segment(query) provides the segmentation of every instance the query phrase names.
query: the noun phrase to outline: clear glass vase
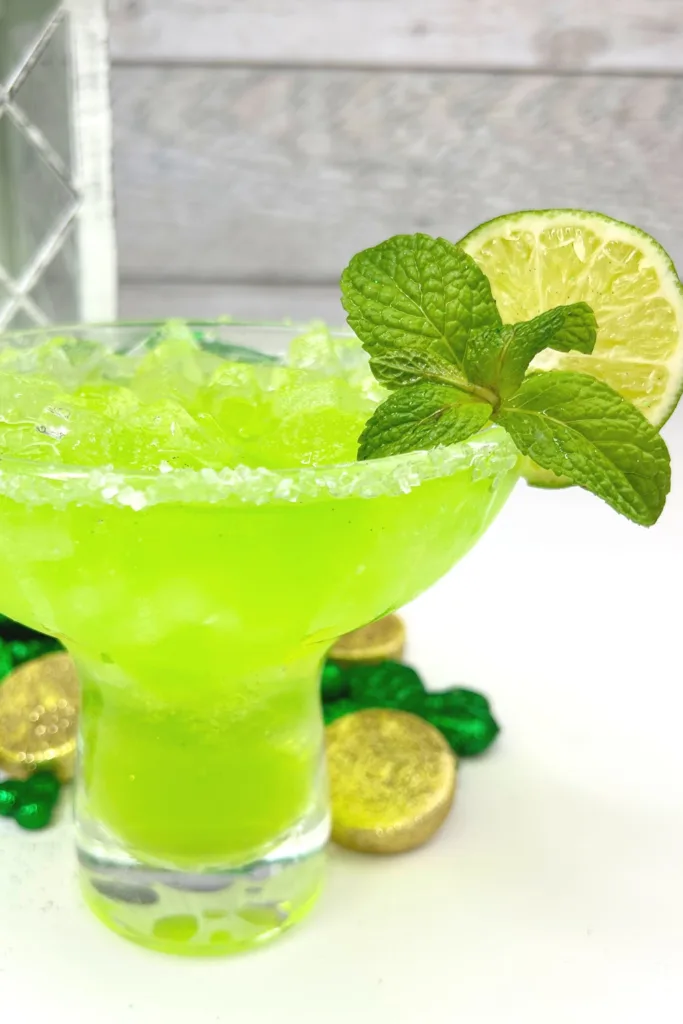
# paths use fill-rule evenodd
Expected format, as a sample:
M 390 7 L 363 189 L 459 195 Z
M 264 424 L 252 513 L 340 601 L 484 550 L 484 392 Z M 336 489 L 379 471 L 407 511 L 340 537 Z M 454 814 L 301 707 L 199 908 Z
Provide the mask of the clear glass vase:
M 76 793 L 76 833 L 82 884 L 87 903 L 106 924 L 134 941 L 159 950 L 195 955 L 221 954 L 263 942 L 300 919 L 320 889 L 328 822 L 318 676 L 327 650 L 340 635 L 404 605 L 446 572 L 481 536 L 509 494 L 517 477 L 517 453 L 505 433 L 496 427 L 454 447 L 343 466 L 121 473 L 106 467 L 78 470 L 0 457 L 0 604 L 5 613 L 61 640 L 75 659 L 83 691 Z M 237 358 L 284 351 L 297 328 L 230 324 L 192 325 L 201 344 Z M 154 325 L 110 325 L 54 329 L 51 333 L 104 341 L 119 351 L 138 351 L 154 333 Z M 48 334 L 5 335 L 1 344 L 31 348 Z

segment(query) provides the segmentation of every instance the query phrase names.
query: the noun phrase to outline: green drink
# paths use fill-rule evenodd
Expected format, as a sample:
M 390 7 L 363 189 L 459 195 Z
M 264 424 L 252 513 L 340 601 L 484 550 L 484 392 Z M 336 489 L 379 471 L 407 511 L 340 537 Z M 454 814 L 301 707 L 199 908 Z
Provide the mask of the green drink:
M 60 638 L 76 659 L 84 691 L 76 824 L 84 890 L 91 907 L 120 933 L 152 947 L 191 954 L 220 953 L 262 941 L 299 919 L 317 895 L 328 828 L 318 687 L 321 661 L 337 636 L 405 604 L 447 571 L 482 536 L 517 479 L 517 452 L 502 428 L 486 428 L 463 444 L 362 463 L 355 462 L 358 434 L 385 392 L 375 384 L 356 339 L 333 338 L 323 329 L 298 338 L 295 329 L 229 325 L 131 325 L 9 335 L 0 356 L 0 598 L 4 613 Z
M 356 336 L 333 337 L 322 327 L 299 336 L 295 329 L 215 324 L 117 325 L 7 335 L 0 347 L 0 606 L 5 613 L 63 641 L 78 664 L 83 694 L 77 798 L 77 840 L 85 898 L 109 926 L 145 946 L 193 955 L 227 952 L 264 941 L 301 918 L 318 893 L 328 821 L 318 689 L 321 661 L 337 637 L 408 602 L 448 570 L 482 535 L 514 486 L 523 453 L 528 480 L 552 487 L 578 483 L 634 522 L 651 527 L 662 512 L 670 484 L 670 456 L 658 431 L 683 391 L 683 290 L 671 261 L 653 239 L 631 226 L 581 211 L 549 210 L 507 216 L 482 225 L 458 245 L 424 235 L 396 236 L 353 257 L 341 278 L 342 300 Z

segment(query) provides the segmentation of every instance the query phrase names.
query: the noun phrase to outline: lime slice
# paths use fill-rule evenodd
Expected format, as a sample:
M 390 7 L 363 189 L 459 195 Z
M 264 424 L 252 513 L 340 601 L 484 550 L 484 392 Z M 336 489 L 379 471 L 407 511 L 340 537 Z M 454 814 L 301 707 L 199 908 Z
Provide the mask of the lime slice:
M 499 217 L 480 225 L 459 243 L 487 274 L 504 323 L 524 321 L 558 305 L 581 301 L 591 304 L 599 326 L 593 355 L 546 350 L 533 361 L 532 369 L 561 369 L 587 373 L 606 382 L 637 407 L 655 426 L 661 426 L 673 411 L 683 390 L 683 288 L 670 257 L 652 237 L 632 226 L 592 211 L 560 210 L 525 211 Z M 529 462 L 524 472 L 528 481 L 539 486 L 561 486 L 565 481 Z

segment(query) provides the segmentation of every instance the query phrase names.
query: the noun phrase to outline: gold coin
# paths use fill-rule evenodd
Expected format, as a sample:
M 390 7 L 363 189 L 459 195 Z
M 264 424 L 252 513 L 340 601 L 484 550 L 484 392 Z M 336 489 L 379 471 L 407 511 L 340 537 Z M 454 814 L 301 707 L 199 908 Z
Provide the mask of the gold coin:
M 75 757 L 79 695 L 77 676 L 72 660 L 68 654 L 61 652 L 46 655 L 26 663 L 12 671 L 0 686 L 0 764 L 11 776 L 24 779 L 38 766 L 50 767 L 64 782 L 73 776 Z
M 335 644 L 329 653 L 329 657 L 340 662 L 350 664 L 368 664 L 382 661 L 386 659 L 401 660 L 406 640 L 406 632 L 404 623 L 398 615 L 392 614 L 342 636 Z
M 326 728 L 327 755 L 332 807 L 332 838 L 341 845 L 357 851 L 381 854 L 399 853 L 420 846 L 434 834 L 445 820 L 454 798 L 457 767 L 453 752 L 440 732 L 430 724 L 413 714 L 392 709 L 367 709 L 345 715 Z

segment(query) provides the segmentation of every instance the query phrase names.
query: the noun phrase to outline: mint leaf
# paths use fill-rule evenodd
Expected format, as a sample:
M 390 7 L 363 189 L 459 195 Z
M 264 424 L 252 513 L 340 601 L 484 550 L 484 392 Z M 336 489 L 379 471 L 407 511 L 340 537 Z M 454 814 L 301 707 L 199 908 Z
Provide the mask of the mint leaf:
M 637 409 L 602 382 L 581 373 L 553 371 L 533 374 L 525 379 L 516 393 L 492 417 L 507 430 L 520 450 L 542 467 L 569 478 L 575 483 L 598 495 L 617 511 L 641 525 L 652 525 L 661 514 L 670 485 L 670 460 L 666 445 L 655 429 Z
M 370 359 L 370 367 L 377 380 L 390 390 L 403 386 L 415 384 L 424 381 L 467 387 L 469 382 L 453 363 L 448 362 L 429 350 L 400 348 L 390 349 L 388 348 Z
M 372 358 L 400 349 L 427 351 L 460 368 L 468 340 L 473 331 L 502 325 L 488 280 L 471 257 L 447 240 L 422 234 L 395 236 L 375 247 L 363 251 L 352 258 L 341 279 L 342 303 L 348 315 L 348 322 Z
M 581 302 L 565 306 L 560 306 L 543 313 L 529 321 L 493 329 L 489 328 L 472 334 L 468 342 L 463 361 L 465 374 L 471 382 L 495 390 L 503 400 L 517 391 L 532 360 L 544 349 L 551 348 L 561 351 L 575 350 L 590 355 L 595 345 L 597 326 L 593 311 L 588 304 Z
M 455 388 L 431 383 L 420 383 L 404 387 L 390 395 L 375 411 L 365 427 L 359 441 L 358 460 L 365 460 L 457 443 L 472 435 L 485 425 L 492 413 L 491 405 Z
M 595 315 L 590 305 L 584 302 L 578 302 L 553 308 L 528 321 L 514 326 L 529 339 L 525 343 L 528 347 L 529 361 L 542 350 L 549 347 L 561 351 L 575 350 L 589 355 L 593 350 L 596 341 L 597 325 Z

